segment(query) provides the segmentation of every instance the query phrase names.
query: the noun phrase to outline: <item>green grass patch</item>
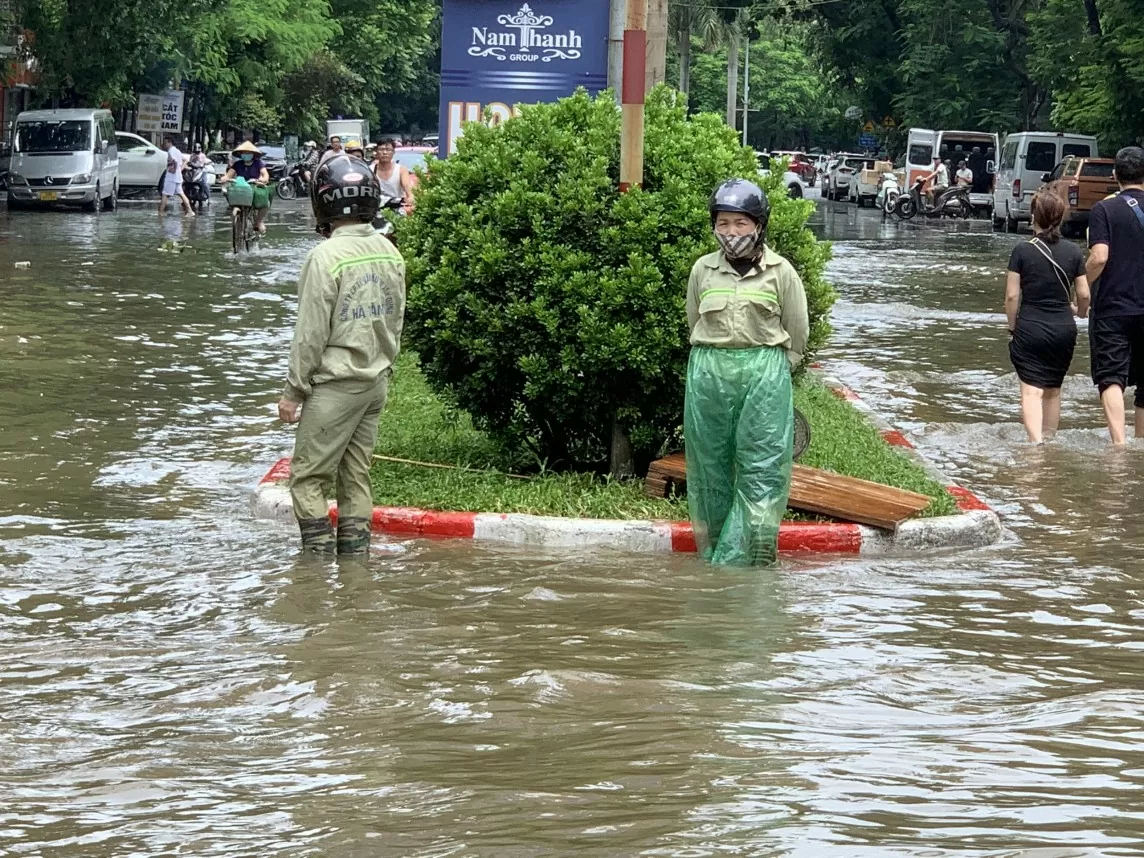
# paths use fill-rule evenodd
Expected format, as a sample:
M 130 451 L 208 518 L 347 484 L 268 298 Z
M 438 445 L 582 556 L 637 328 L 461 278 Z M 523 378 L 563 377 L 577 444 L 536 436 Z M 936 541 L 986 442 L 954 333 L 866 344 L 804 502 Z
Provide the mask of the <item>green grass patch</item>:
M 442 510 L 628 519 L 687 519 L 686 499 L 655 500 L 642 495 L 642 481 L 617 481 L 584 474 L 542 474 L 527 480 L 512 479 L 500 470 L 509 466 L 494 441 L 474 427 L 468 415 L 448 406 L 430 390 L 413 354 L 400 357 L 391 382 L 389 401 L 382 419 L 376 453 L 386 456 L 465 467 L 483 471 L 442 470 L 375 460 L 371 472 L 375 504 Z M 801 463 L 926 494 L 935 499 L 924 515 L 945 515 L 957 511 L 952 497 L 913 462 L 888 445 L 858 411 L 809 377 L 796 387 L 796 404 L 812 426 L 812 444 Z M 787 517 L 797 519 L 806 517 L 792 512 Z

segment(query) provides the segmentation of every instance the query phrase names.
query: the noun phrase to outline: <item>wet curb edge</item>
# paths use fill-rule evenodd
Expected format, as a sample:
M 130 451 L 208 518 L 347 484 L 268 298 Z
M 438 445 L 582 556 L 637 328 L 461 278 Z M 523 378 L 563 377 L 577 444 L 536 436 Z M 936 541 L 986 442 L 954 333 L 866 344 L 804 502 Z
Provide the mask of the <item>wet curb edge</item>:
M 410 508 L 375 507 L 372 520 L 374 532 L 398 536 L 470 539 L 559 548 L 607 548 L 646 553 L 695 553 L 696 547 L 690 522 L 576 519 L 533 515 L 435 511 Z M 998 515 L 969 490 L 953 483 L 919 453 L 901 432 L 889 425 L 847 386 L 825 376 L 823 380 L 839 398 L 847 400 L 874 424 L 888 443 L 900 448 L 953 494 L 961 512 L 957 515 L 907 521 L 893 533 L 853 523 L 785 522 L 780 529 L 779 550 L 784 553 L 889 555 L 931 550 L 973 549 L 999 542 L 1004 534 Z M 251 493 L 253 518 L 293 524 L 295 520 L 289 491 L 290 457 L 282 458 L 270 469 Z M 337 514 L 331 503 L 331 515 Z

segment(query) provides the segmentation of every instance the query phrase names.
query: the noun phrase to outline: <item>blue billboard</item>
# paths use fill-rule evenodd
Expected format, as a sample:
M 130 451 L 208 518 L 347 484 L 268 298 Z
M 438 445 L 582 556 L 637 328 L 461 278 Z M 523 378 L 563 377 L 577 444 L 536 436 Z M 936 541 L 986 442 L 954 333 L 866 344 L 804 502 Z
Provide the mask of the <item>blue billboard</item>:
M 517 105 L 557 100 L 572 93 L 579 86 L 595 94 L 607 87 L 609 0 L 443 0 L 440 106 L 440 152 L 444 155 L 453 151 L 463 123 L 485 119 L 486 110 L 493 125 L 514 116 Z

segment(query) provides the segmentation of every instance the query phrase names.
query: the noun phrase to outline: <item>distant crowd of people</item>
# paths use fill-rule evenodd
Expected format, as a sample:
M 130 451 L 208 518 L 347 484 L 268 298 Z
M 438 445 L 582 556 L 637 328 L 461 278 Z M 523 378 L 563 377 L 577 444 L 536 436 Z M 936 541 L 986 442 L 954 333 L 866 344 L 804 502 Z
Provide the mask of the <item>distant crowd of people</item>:
M 1077 336 L 1076 318 L 1089 318 L 1092 381 L 1099 392 L 1112 443 L 1121 446 L 1126 437 L 1124 391 L 1135 386 L 1135 437 L 1144 436 L 1144 336 L 1144 148 L 1132 146 L 1121 149 L 1115 157 L 1114 175 L 1120 191 L 1095 204 L 1090 214 L 1087 261 L 1077 244 L 1061 240 L 1060 228 L 1068 208 L 1067 202 L 1048 188 L 1037 193 L 1032 202 L 1033 238 L 1018 245 L 1011 253 L 1005 291 L 1005 307 L 1010 338 L 1009 356 L 1020 380 L 1022 420 L 1030 441 L 1039 444 L 1058 430 L 1061 410 L 1061 388 L 1073 357 Z

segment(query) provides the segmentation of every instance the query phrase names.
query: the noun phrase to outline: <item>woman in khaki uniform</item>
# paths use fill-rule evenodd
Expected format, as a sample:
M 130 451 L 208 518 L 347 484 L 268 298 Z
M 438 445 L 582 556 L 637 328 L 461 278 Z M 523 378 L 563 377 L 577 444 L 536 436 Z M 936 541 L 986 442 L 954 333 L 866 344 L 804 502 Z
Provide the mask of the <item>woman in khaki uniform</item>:
M 700 552 L 711 563 L 742 566 L 771 564 L 776 560 L 778 530 L 788 501 L 793 461 L 793 410 L 791 372 L 802 360 L 809 333 L 807 305 L 803 284 L 793 266 L 763 243 L 770 211 L 766 195 L 755 183 L 739 179 L 726 182 L 713 193 L 709 208 L 720 250 L 698 259 L 691 272 L 686 303 L 692 349 L 688 367 L 684 420 L 689 508 Z

